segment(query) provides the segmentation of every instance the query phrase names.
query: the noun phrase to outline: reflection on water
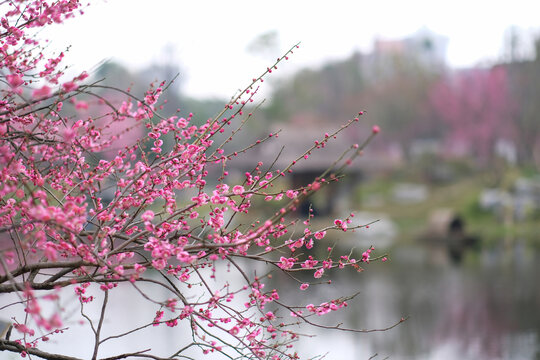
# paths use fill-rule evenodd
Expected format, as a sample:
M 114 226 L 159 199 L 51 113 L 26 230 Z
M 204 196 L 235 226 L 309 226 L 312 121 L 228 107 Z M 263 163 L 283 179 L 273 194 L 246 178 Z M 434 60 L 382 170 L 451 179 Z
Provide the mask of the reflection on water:
M 385 263 L 372 263 L 365 267 L 366 271 L 362 273 L 338 271 L 332 279 L 332 285 L 311 286 L 304 292 L 298 290 L 298 283 L 286 283 L 287 277 L 276 274 L 273 279 L 278 282 L 282 301 L 291 304 L 316 304 L 344 294 L 360 293 L 344 311 L 317 319 L 322 321 L 343 322 L 344 326 L 365 329 L 383 328 L 393 324 L 402 317 L 410 317 L 406 322 L 389 331 L 361 334 L 305 328 L 301 332 L 316 334 L 315 338 L 303 338 L 297 345 L 300 354 L 312 356 L 328 353 L 325 359 L 368 359 L 376 354 L 375 360 L 388 358 L 397 360 L 404 359 L 540 359 L 540 254 L 517 244 L 510 248 L 501 248 L 472 253 L 458 266 L 448 261 L 441 263 L 440 256 L 425 247 L 397 246 L 390 251 L 390 260 Z M 131 351 L 152 348 L 161 356 L 168 356 L 191 341 L 188 328 L 180 327 L 172 329 L 163 326 L 148 328 L 125 339 L 114 340 L 104 346 L 99 356 L 110 356 Z M 111 292 L 110 304 L 122 304 L 112 308 L 105 321 L 104 336 L 114 335 L 152 321 L 157 306 L 152 306 L 129 285 L 123 284 L 120 291 Z M 65 334 L 58 334 L 48 343 L 41 344 L 45 350 L 86 358 L 92 353 L 92 341 L 71 341 L 75 339 L 92 339 L 91 331 L 73 323 Z M 96 319 L 100 311 L 100 301 L 87 305 L 86 312 Z M 157 299 L 166 298 L 167 294 L 148 288 L 149 294 Z M 65 303 L 66 311 L 77 314 L 76 301 Z M 10 309 L 13 315 L 23 316 L 21 307 Z M 212 355 L 203 358 L 212 360 L 223 357 Z M 6 359 L 16 359 L 19 355 L 9 355 Z M 1 299 L 9 304 L 9 295 Z M 201 358 L 197 351 L 193 358 Z
M 303 339 L 300 347 L 313 355 L 328 352 L 327 359 L 342 359 L 346 358 L 367 359 L 376 354 L 375 359 L 497 359 L 540 359 L 540 270 L 538 253 L 530 252 L 519 246 L 508 249 L 485 250 L 458 266 L 447 263 L 435 265 L 432 253 L 423 248 L 407 247 L 393 248 L 390 262 L 367 265 L 365 273 L 337 277 L 333 282 L 332 288 L 308 289 L 311 302 L 316 302 L 338 293 L 352 293 L 359 290 L 360 294 L 351 304 L 347 312 L 340 315 L 345 326 L 361 328 L 382 328 L 396 322 L 403 316 L 410 316 L 409 320 L 390 331 L 366 334 L 353 334 L 342 332 L 320 332 L 315 339 Z

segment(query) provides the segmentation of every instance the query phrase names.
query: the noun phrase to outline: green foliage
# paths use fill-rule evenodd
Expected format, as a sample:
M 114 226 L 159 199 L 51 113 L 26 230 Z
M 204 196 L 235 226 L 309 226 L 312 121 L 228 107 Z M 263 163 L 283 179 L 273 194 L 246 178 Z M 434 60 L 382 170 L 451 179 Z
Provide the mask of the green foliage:
M 275 92 L 271 103 L 265 109 L 266 116 L 275 121 L 288 121 L 295 117 L 302 116 L 312 118 L 318 121 L 332 122 L 335 118 L 347 118 L 358 111 L 358 106 L 364 102 L 358 100 L 358 94 L 365 89 L 365 82 L 361 67 L 361 56 L 356 54 L 346 60 L 327 64 L 320 69 L 306 69 L 299 72 L 291 78 L 275 83 Z M 303 113 L 299 113 L 299 109 L 303 109 Z

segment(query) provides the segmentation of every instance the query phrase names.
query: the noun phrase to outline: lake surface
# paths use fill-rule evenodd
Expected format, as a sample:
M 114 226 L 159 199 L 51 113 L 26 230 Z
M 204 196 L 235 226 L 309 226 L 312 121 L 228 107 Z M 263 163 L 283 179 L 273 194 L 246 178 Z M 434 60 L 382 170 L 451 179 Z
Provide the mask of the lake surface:
M 524 242 L 515 241 L 508 244 L 467 254 L 462 264 L 454 264 L 447 260 L 444 250 L 418 245 L 395 245 L 389 252 L 390 261 L 368 264 L 362 273 L 338 271 L 331 275 L 332 285 L 311 286 L 305 291 L 299 291 L 297 283 L 288 283 L 276 273 L 274 279 L 281 289 L 282 300 L 296 304 L 320 303 L 340 295 L 360 293 L 345 310 L 318 319 L 328 324 L 343 322 L 344 326 L 362 329 L 385 328 L 399 321 L 401 317 L 409 317 L 407 321 L 388 331 L 359 334 L 302 327 L 302 333 L 316 334 L 316 338 L 302 338 L 296 346 L 305 359 L 327 353 L 325 359 L 438 359 L 540 359 L 540 253 L 524 246 Z M 111 293 L 110 303 L 121 304 L 112 308 L 105 322 L 104 335 L 113 335 L 152 320 L 157 307 L 149 304 L 126 283 Z M 172 353 L 190 341 L 189 331 L 181 327 L 172 329 L 161 326 L 136 333 L 132 338 L 112 341 L 102 348 L 101 357 L 153 347 L 162 357 Z M 66 324 L 71 328 L 64 334 L 55 335 L 48 344 L 44 344 L 44 350 L 87 358 L 92 352 L 92 332 L 74 322 Z M 74 300 L 64 302 L 63 306 L 76 317 L 79 311 L 74 295 L 70 295 Z M 85 312 L 97 319 L 101 301 L 87 305 Z M 10 310 L 10 316 L 23 314 L 21 307 Z M 17 301 L 13 296 L 2 296 L 2 302 Z M 168 295 L 150 291 L 151 296 L 159 298 Z M 6 359 L 21 358 L 11 353 Z M 203 358 L 198 352 L 193 358 Z M 206 355 L 203 359 L 218 359 Z
M 373 356 L 377 359 L 504 359 L 540 359 L 540 258 L 539 253 L 525 247 L 524 243 L 515 242 L 468 255 L 461 264 L 453 264 L 443 258 L 440 249 L 431 249 L 421 246 L 395 247 L 388 262 L 367 265 L 364 273 L 336 277 L 330 290 L 322 286 L 309 294 L 315 301 L 333 293 L 360 293 L 339 320 L 347 326 L 365 329 L 384 328 L 396 322 L 402 317 L 409 317 L 407 321 L 388 331 L 365 334 L 354 334 L 342 332 L 317 331 L 317 339 L 303 339 L 299 347 L 313 355 L 329 352 L 326 359 L 368 359 Z

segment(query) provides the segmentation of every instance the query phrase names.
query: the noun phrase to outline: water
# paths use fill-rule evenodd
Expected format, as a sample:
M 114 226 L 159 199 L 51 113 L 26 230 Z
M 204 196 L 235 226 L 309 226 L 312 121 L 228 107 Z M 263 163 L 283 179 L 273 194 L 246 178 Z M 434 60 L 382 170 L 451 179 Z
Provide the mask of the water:
M 386 327 L 407 316 L 408 320 L 393 329 L 383 332 L 364 334 L 355 334 L 340 332 L 316 331 L 318 338 L 301 340 L 300 347 L 311 355 L 329 352 L 326 359 L 369 359 L 372 355 L 376 359 L 497 359 L 531 359 L 540 358 L 540 257 L 538 253 L 528 251 L 518 243 L 508 247 L 500 247 L 469 255 L 462 264 L 457 265 L 441 260 L 440 255 L 423 247 L 396 247 L 391 253 L 392 260 L 385 263 L 367 265 L 365 273 L 335 278 L 331 289 L 315 291 L 310 295 L 313 302 L 333 294 L 360 291 L 359 295 L 337 321 L 343 321 L 346 326 L 369 329 Z
M 407 321 L 388 331 L 360 334 L 303 327 L 301 332 L 317 335 L 313 338 L 302 338 L 296 347 L 305 359 L 327 353 L 325 359 L 441 359 L 540 359 L 540 254 L 518 242 L 511 244 L 469 253 L 460 265 L 449 263 L 443 248 L 432 249 L 419 245 L 395 246 L 390 252 L 390 261 L 367 264 L 363 273 L 337 271 L 332 274 L 332 285 L 311 286 L 304 292 L 298 290 L 298 283 L 286 283 L 286 277 L 275 274 L 274 280 L 281 290 L 282 301 L 292 304 L 316 304 L 344 294 L 360 293 L 345 310 L 318 319 L 324 324 L 343 323 L 344 327 L 363 329 L 385 328 L 399 321 L 401 317 L 408 317 Z M 161 356 L 167 356 L 190 342 L 189 329 L 160 327 L 151 327 L 128 338 L 111 341 L 100 352 L 100 356 L 110 356 L 121 353 L 152 348 Z M 130 285 L 124 284 L 122 288 L 111 292 L 110 304 L 116 303 L 107 317 L 105 335 L 117 334 L 150 321 L 158 306 L 147 303 Z M 43 344 L 45 350 L 86 358 L 92 353 L 92 332 L 71 322 L 69 331 L 64 334 L 55 335 L 49 344 Z M 86 311 L 93 319 L 98 317 L 101 301 L 87 305 Z M 63 306 L 77 314 L 77 301 L 66 301 Z M 157 289 L 149 293 L 157 299 L 168 296 Z M 7 302 L 10 296 L 3 296 L 2 300 Z M 215 359 L 219 357 L 208 356 L 204 359 Z M 19 357 L 10 354 L 7 359 Z

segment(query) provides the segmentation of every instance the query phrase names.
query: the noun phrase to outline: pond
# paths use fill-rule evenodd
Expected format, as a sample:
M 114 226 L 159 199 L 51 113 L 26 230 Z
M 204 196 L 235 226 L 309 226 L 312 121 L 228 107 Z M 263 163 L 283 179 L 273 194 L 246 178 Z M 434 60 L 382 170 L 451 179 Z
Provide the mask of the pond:
M 309 288 L 307 294 L 314 303 L 337 293 L 342 294 L 360 292 L 340 318 L 344 326 L 366 329 L 386 328 L 404 317 L 408 317 L 407 321 L 388 331 L 359 334 L 334 331 L 315 331 L 317 338 L 301 340 L 300 349 L 312 355 L 327 353 L 326 359 L 386 359 L 532 359 L 540 357 L 540 257 L 538 252 L 527 250 L 523 243 L 516 242 L 474 254 L 460 264 L 443 261 L 428 248 L 420 246 L 397 246 L 391 252 L 391 260 L 385 263 L 373 263 L 365 267 L 366 271 L 360 274 L 336 277 L 331 288 Z
M 305 359 L 327 353 L 325 359 L 465 359 L 532 359 L 540 357 L 540 254 L 526 247 L 523 242 L 516 242 L 469 254 L 460 265 L 441 259 L 441 255 L 422 245 L 393 245 L 389 261 L 372 263 L 364 267 L 365 271 L 360 273 L 339 271 L 334 274 L 331 285 L 311 286 L 304 292 L 298 290 L 298 284 L 285 282 L 277 273 L 273 279 L 280 284 L 282 301 L 297 304 L 320 303 L 337 296 L 359 292 L 346 309 L 318 319 L 328 324 L 342 322 L 344 327 L 363 329 L 385 328 L 408 316 L 406 321 L 389 331 L 366 333 L 354 333 L 303 327 L 300 332 L 317 335 L 311 338 L 302 338 L 296 346 Z M 150 305 L 127 283 L 118 291 L 111 292 L 111 303 L 121 304 L 111 308 L 105 322 L 106 328 L 104 336 L 117 334 L 150 321 L 156 310 L 156 305 Z M 160 327 L 140 331 L 128 339 L 118 339 L 105 345 L 99 355 L 106 356 L 148 348 L 158 349 L 159 355 L 165 356 L 172 353 L 190 341 L 188 329 Z M 48 344 L 42 344 L 45 350 L 86 357 L 93 352 L 92 332 L 74 322 L 66 324 L 71 329 L 64 334 L 55 335 Z M 72 312 L 75 320 L 79 311 L 75 297 L 71 294 L 72 300 L 63 304 L 67 313 Z M 99 301 L 86 306 L 85 312 L 92 318 L 97 318 L 101 307 Z M 23 317 L 22 308 L 11 308 L 9 316 Z M 2 302 L 6 304 L 17 299 L 12 296 L 2 296 Z M 12 353 L 7 359 L 21 358 Z M 151 292 L 154 297 L 166 296 Z M 205 359 L 217 359 L 208 355 Z

